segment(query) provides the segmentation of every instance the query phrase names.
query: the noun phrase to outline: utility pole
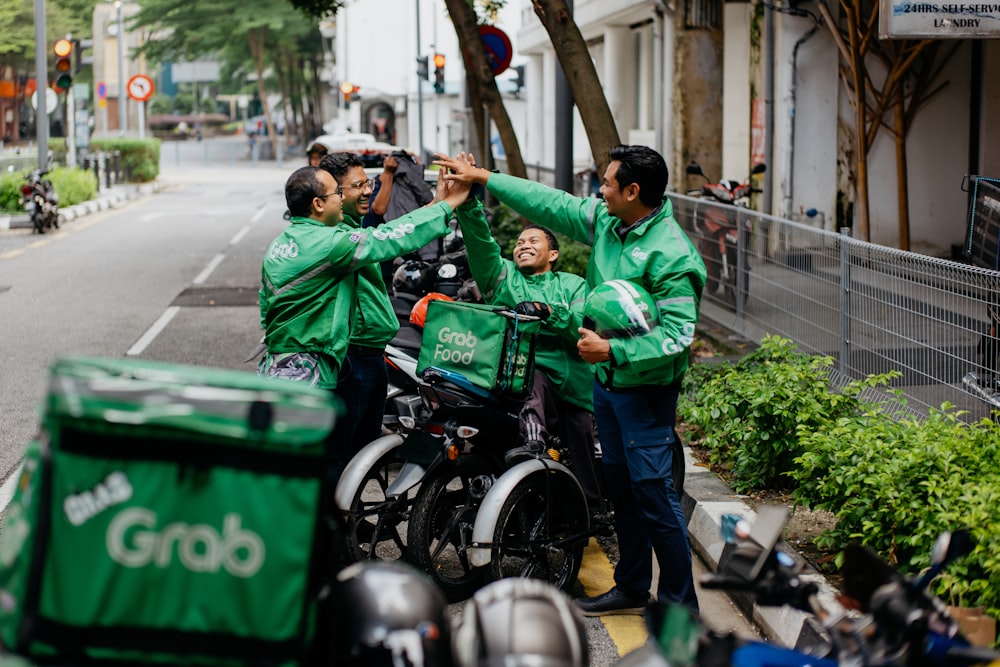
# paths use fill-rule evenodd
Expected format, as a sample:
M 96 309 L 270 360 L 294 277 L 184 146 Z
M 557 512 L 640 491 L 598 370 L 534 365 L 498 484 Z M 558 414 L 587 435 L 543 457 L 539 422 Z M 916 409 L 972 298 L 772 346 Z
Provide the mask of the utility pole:
M 46 32 L 46 11 L 45 0 L 34 0 L 34 14 L 36 49 L 36 139 L 38 144 L 39 158 L 39 168 L 44 171 L 48 166 L 48 147 L 49 131 L 47 105 L 48 80 L 47 75 L 47 56 L 48 50 Z
M 423 78 L 418 74 L 417 81 L 418 132 L 418 154 L 422 165 L 425 164 L 424 136 L 423 103 Z M 418 61 L 421 57 L 421 53 L 422 49 L 421 44 L 420 14 L 420 0 L 415 0 L 416 4 L 416 54 Z
M 124 137 L 127 129 L 127 99 L 125 75 L 125 35 L 124 28 L 122 0 L 116 0 L 115 5 L 117 12 L 117 43 L 118 65 L 118 108 L 120 136 Z
M 564 191 L 573 193 L 573 97 L 564 71 L 561 65 L 557 65 L 555 98 L 556 110 L 555 153 L 555 187 Z M 573 11 L 573 0 L 566 0 L 566 5 L 571 15 Z

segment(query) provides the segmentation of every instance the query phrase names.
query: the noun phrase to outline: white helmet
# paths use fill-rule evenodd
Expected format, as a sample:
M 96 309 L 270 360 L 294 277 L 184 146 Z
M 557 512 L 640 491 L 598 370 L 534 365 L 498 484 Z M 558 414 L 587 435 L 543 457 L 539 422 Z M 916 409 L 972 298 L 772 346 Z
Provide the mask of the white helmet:
M 589 660 L 586 632 L 581 616 L 566 594 L 545 581 L 526 578 L 507 578 L 496 581 L 481 589 L 466 603 L 462 619 L 453 635 L 454 654 L 457 667 L 587 667 Z

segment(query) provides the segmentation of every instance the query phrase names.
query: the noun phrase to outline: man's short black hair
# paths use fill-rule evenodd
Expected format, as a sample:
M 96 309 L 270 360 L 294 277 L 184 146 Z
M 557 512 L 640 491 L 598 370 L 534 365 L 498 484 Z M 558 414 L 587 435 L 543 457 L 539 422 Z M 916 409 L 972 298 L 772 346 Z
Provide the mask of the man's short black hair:
M 620 190 L 633 183 L 639 185 L 639 199 L 645 205 L 652 208 L 660 207 L 668 182 L 668 168 L 662 156 L 651 148 L 639 145 L 619 145 L 609 151 L 610 161 L 620 162 L 616 177 Z
M 350 169 L 357 167 L 365 167 L 359 155 L 355 153 L 339 152 L 326 155 L 320 161 L 319 167 L 327 171 L 340 183 Z
M 308 148 L 306 152 L 307 155 L 312 155 L 317 154 L 321 156 L 326 156 L 329 152 L 327 147 L 323 144 L 318 142 L 313 142 Z
M 286 205 L 291 215 L 297 217 L 309 217 L 312 212 L 312 202 L 314 198 L 324 195 L 321 191 L 322 185 L 317 177 L 318 167 L 307 166 L 300 168 L 293 172 L 286 182 L 285 189 L 285 195 Z

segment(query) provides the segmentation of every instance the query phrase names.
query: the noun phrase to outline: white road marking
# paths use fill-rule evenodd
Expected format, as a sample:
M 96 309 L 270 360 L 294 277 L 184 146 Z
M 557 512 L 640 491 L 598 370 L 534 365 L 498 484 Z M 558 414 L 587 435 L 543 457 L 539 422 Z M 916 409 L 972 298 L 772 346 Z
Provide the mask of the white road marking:
M 135 356 L 141 354 L 145 349 L 166 326 L 177 313 L 181 309 L 177 306 L 172 306 L 167 308 L 161 316 L 145 333 L 126 353 L 129 356 Z
M 193 284 L 201 284 L 205 282 L 210 275 L 225 258 L 225 254 L 217 254 L 194 280 Z

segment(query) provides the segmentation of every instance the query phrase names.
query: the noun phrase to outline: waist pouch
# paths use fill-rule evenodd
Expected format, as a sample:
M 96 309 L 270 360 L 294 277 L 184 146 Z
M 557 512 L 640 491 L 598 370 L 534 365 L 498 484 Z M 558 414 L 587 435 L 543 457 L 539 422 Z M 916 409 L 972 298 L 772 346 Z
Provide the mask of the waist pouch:
M 0 640 L 6 649 L 40 663 L 85 664 L 299 665 L 312 649 L 324 538 L 320 528 L 324 441 L 333 426 L 337 406 L 330 392 L 244 373 L 125 360 L 69 359 L 54 364 L 39 437 L 30 443 L 0 542 Z

